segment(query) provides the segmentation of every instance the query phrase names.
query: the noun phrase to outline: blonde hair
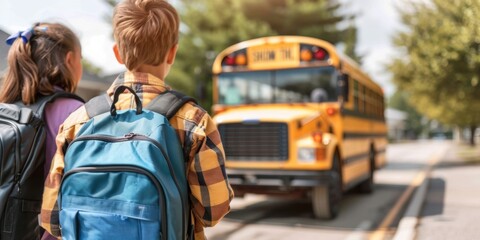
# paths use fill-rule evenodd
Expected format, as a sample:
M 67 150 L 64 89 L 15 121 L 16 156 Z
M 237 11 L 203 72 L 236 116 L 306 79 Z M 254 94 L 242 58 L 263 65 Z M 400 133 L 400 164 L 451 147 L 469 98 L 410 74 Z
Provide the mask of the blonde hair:
M 119 54 L 127 69 L 132 70 L 136 70 L 139 66 L 144 64 L 156 66 L 160 64 L 164 61 L 169 50 L 178 43 L 179 27 L 179 17 L 175 8 L 166 1 L 162 0 L 125 0 L 116 6 L 113 17 L 114 38 L 119 50 Z
M 76 88 L 77 83 L 72 73 L 66 64 L 66 56 L 68 52 L 80 49 L 80 43 L 76 35 L 67 27 L 58 23 L 41 23 L 35 25 L 33 34 L 30 39 L 25 44 L 20 38 L 15 40 L 9 50 L 7 59 L 8 67 L 3 79 L 3 85 L 0 91 L 0 102 L 12 103 L 20 100 L 27 105 L 34 103 L 37 99 L 39 95 L 48 95 L 54 93 L 54 86 L 58 86 L 69 92 L 74 92 Z

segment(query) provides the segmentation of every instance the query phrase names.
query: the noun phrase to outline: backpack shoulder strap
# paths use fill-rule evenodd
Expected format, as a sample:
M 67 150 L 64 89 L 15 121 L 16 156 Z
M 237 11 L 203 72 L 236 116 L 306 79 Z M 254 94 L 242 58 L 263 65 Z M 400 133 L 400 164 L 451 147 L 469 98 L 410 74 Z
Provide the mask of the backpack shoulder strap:
M 59 98 L 68 98 L 77 100 L 83 103 L 84 103 L 84 100 L 76 94 L 63 91 L 58 91 L 53 94 L 48 96 L 44 96 L 40 98 L 39 99 L 38 101 L 31 105 L 26 107 L 30 109 L 43 119 L 43 114 L 45 107 L 48 103 L 50 103 Z
M 175 114 L 185 103 L 190 102 L 194 102 L 196 105 L 197 101 L 195 99 L 177 91 L 171 90 L 162 93 L 151 101 L 145 108 L 153 111 L 163 115 L 170 120 Z
M 109 95 L 106 93 L 95 97 L 88 101 L 85 105 L 86 110 L 89 118 L 93 118 L 93 117 L 101 114 L 106 112 L 110 112 L 111 104 L 112 104 L 112 100 Z

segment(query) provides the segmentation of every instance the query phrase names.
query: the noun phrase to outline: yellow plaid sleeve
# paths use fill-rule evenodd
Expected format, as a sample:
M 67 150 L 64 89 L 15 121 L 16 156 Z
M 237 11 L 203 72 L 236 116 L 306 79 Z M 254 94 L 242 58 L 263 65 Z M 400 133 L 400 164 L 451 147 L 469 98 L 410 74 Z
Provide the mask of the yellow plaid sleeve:
M 225 169 L 225 156 L 219 133 L 215 124 L 210 116 L 205 111 L 200 122 L 192 131 L 194 136 L 192 152 L 188 170 L 188 176 L 191 192 L 192 210 L 196 220 L 196 224 L 201 223 L 201 226 L 206 227 L 214 226 L 229 212 L 230 208 L 229 204 L 233 197 L 233 192 L 228 182 Z

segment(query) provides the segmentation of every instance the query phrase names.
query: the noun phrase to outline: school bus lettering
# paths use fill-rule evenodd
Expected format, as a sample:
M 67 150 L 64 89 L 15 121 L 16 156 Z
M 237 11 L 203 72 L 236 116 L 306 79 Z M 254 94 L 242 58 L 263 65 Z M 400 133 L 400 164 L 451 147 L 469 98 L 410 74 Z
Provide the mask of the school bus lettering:
M 290 48 L 286 48 L 288 49 L 281 49 L 280 48 L 279 53 L 281 57 L 279 58 L 282 58 L 286 60 L 287 61 L 294 61 L 295 59 L 294 60 L 292 53 L 292 49 Z
M 299 48 L 298 44 L 277 44 L 279 45 L 274 45 L 255 47 L 250 48 L 247 50 L 248 54 L 249 69 L 277 68 L 290 67 L 298 66 L 299 62 L 298 60 L 299 58 L 298 50 Z
M 266 62 L 275 61 L 275 52 L 267 49 L 266 50 L 260 51 L 253 53 L 253 61 L 251 62 Z

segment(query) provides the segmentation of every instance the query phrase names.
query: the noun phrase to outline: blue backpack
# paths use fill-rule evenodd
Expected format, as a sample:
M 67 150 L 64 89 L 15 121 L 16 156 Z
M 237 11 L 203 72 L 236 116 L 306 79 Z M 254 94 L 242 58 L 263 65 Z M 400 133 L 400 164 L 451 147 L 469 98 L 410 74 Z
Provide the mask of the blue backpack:
M 81 128 L 75 138 L 68 146 L 65 153 L 65 167 L 58 200 L 60 214 L 59 218 L 63 239 L 160 239 L 179 240 L 193 237 L 190 221 L 190 209 L 188 197 L 188 186 L 186 178 L 186 162 L 183 155 L 183 151 L 175 131 L 168 121 L 183 104 L 194 99 L 173 91 L 168 91 L 160 95 L 142 110 L 142 102 L 133 89 L 121 85 L 115 91 L 113 101 L 105 94 L 91 100 L 85 105 L 89 116 L 93 117 Z M 116 111 L 115 105 L 120 94 L 128 89 L 135 97 L 136 109 Z

